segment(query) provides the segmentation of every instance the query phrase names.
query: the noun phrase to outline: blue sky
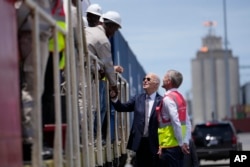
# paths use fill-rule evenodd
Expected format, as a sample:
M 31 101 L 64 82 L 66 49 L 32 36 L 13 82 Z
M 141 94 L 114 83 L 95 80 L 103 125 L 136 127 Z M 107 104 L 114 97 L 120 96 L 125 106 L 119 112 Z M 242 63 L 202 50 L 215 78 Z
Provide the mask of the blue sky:
M 121 32 L 127 42 L 146 72 L 152 72 L 156 73 L 162 78 L 168 69 L 176 69 L 182 72 L 184 76 L 184 80 L 182 85 L 179 90 L 185 94 L 192 89 L 191 76 L 191 60 L 195 57 L 196 53 L 202 45 L 202 39 L 208 32 L 208 28 L 203 26 L 203 22 L 208 21 L 216 21 L 215 34 L 224 38 L 224 29 L 223 0 L 159 0 L 153 1 L 143 0 L 90 0 L 91 3 L 98 3 L 102 8 L 103 12 L 111 10 L 119 12 L 122 18 L 122 27 Z M 250 0 L 226 0 L 227 20 L 227 34 L 229 45 L 227 47 L 233 51 L 233 55 L 239 57 L 239 65 L 250 65 Z M 250 80 L 250 68 L 246 69 L 240 69 L 241 84 L 245 83 Z M 161 87 L 159 92 L 165 92 Z

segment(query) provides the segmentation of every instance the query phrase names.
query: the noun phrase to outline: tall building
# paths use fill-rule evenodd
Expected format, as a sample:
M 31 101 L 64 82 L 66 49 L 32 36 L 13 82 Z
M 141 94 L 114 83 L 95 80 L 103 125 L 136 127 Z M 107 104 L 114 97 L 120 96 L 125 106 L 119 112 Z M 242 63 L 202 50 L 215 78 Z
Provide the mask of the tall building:
M 216 35 L 212 31 L 210 26 L 209 32 L 202 40 L 202 47 L 197 53 L 196 57 L 192 61 L 192 98 L 192 112 L 193 124 L 211 120 L 220 120 L 231 117 L 231 113 L 230 108 L 231 106 L 239 104 L 239 67 L 238 58 L 233 56 L 232 50 L 228 49 L 227 50 L 223 49 L 222 44 L 222 38 Z

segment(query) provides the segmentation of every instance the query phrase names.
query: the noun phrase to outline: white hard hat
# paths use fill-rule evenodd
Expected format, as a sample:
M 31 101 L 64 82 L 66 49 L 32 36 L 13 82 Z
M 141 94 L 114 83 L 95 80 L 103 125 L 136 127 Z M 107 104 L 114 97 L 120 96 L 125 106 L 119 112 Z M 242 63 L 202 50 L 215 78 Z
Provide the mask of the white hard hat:
M 102 15 L 103 20 L 104 19 L 107 19 L 117 24 L 121 27 L 121 18 L 119 13 L 114 11 L 109 11 L 105 13 Z
M 86 13 L 90 13 L 100 16 L 102 15 L 102 10 L 100 5 L 98 4 L 92 4 L 87 8 Z

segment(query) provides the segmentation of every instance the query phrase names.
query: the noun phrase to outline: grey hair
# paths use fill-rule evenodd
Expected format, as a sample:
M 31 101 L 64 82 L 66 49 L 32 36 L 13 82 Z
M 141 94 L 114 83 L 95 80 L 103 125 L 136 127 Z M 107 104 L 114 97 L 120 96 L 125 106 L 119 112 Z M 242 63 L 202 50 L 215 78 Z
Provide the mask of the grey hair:
M 183 81 L 183 77 L 181 73 L 179 71 L 175 70 L 168 70 L 168 72 L 167 73 L 171 81 L 174 88 L 179 88 Z

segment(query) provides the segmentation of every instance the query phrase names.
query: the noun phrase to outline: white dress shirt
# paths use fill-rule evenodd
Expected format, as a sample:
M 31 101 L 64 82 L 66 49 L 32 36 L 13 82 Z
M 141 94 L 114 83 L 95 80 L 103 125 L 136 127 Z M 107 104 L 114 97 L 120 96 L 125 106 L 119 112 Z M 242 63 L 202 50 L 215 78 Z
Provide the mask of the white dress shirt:
M 148 122 L 152 111 L 152 108 L 155 100 L 156 94 L 156 92 L 152 93 L 154 94 L 149 95 L 150 99 L 149 100 L 149 105 L 148 118 L 147 116 L 148 120 Z
M 175 102 L 170 97 L 166 96 L 163 100 L 163 106 L 162 110 L 164 119 L 168 120 L 169 119 L 170 119 L 173 127 L 175 136 L 179 144 L 179 146 L 182 146 L 184 142 L 188 144 L 191 137 L 191 123 L 189 117 L 188 112 L 186 112 L 186 125 L 187 129 L 186 130 L 186 134 L 183 138 L 182 136 L 182 132 L 181 123 L 179 119 L 179 116 L 177 106 Z M 171 92 L 174 91 L 178 91 L 178 90 L 174 88 L 175 89 L 171 89 L 166 92 L 165 95 L 167 95 Z

